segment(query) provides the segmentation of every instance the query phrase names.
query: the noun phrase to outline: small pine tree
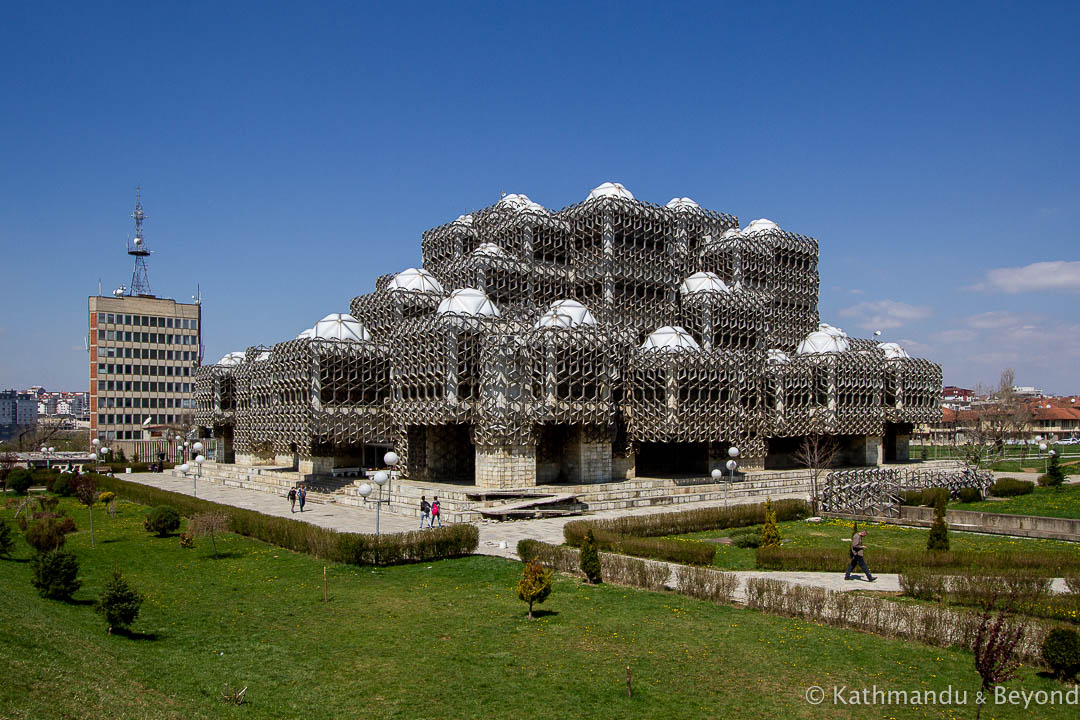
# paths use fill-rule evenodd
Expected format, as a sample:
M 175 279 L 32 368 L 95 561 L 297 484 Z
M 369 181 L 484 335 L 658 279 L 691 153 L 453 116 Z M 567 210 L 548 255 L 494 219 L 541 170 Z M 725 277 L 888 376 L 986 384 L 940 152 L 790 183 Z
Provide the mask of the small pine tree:
M 82 585 L 81 581 L 77 579 L 78 571 L 78 562 L 72 553 L 59 550 L 54 550 L 47 552 L 38 552 L 31 562 L 32 578 L 32 584 L 43 598 L 68 600 Z
M 127 628 L 138 616 L 143 599 L 142 595 L 122 576 L 118 569 L 114 568 L 113 577 L 106 584 L 105 588 L 95 606 L 95 611 L 104 616 L 108 626 L 107 633 L 111 635 L 113 628 L 122 629 Z
M 586 576 L 589 583 L 598 584 L 602 582 L 602 573 L 598 550 L 593 532 L 590 528 L 586 533 L 580 549 L 580 567 Z
M 10 527 L 5 520 L 0 520 L 0 556 L 9 556 L 14 547 L 15 542 Z
M 533 619 L 533 603 L 543 603 L 551 593 L 553 571 L 545 567 L 535 560 L 530 560 L 525 567 L 517 587 L 517 594 L 520 600 L 529 604 L 528 619 Z
M 1039 483 L 1049 487 L 1057 487 L 1061 486 L 1065 478 L 1064 472 L 1060 466 L 1060 460 L 1056 453 L 1049 458 L 1047 466 L 1047 471 L 1044 476 L 1046 483 Z
M 764 511 L 765 515 L 765 522 L 762 528 L 761 535 L 761 547 L 777 547 L 781 545 L 781 536 L 776 523 L 776 513 L 771 504 L 771 498 L 767 498 Z
M 945 519 L 946 512 L 945 499 L 945 494 L 940 494 L 935 501 L 935 519 L 928 536 L 927 547 L 927 551 L 939 551 L 946 552 L 949 550 L 950 544 L 948 533 L 948 526 Z

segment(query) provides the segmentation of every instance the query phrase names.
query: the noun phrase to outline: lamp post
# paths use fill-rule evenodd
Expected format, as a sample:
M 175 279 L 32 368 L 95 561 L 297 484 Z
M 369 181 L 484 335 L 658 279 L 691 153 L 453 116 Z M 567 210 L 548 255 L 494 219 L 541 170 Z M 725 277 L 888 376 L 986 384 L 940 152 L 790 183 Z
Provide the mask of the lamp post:
M 373 489 L 371 485 L 367 483 L 363 483 L 359 485 L 357 490 L 359 495 L 363 498 L 366 503 Z M 379 516 L 378 512 L 380 503 L 377 503 L 377 521 L 376 534 L 378 535 L 379 529 L 378 531 Z
M 394 468 L 400 463 L 400 456 L 395 452 L 391 450 L 384 454 L 384 458 L 383 459 L 385 464 L 389 469 L 389 479 L 392 479 Z M 389 494 L 388 494 L 387 502 L 389 505 Z M 390 487 L 388 487 L 388 493 L 390 492 Z
M 711 477 L 715 483 L 719 483 L 723 475 L 720 469 L 716 468 L 711 471 Z M 727 484 L 725 484 L 724 504 L 727 508 Z
M 373 482 L 379 487 L 379 496 L 376 502 L 376 535 L 380 535 L 380 513 L 382 501 L 382 489 L 389 479 L 389 474 L 383 471 L 377 471 L 373 477 Z M 389 502 L 389 498 L 388 496 L 387 502 Z
M 1044 442 L 1040 442 L 1038 447 L 1039 453 L 1039 458 L 1043 460 L 1043 453 L 1047 451 L 1048 445 Z M 1046 470 L 1048 462 L 1048 459 L 1044 459 L 1044 474 Z M 1041 437 L 1037 439 L 1041 439 Z
M 205 457 L 200 454 L 195 457 L 195 461 L 197 470 L 195 477 L 194 484 L 193 496 L 197 496 L 197 481 L 201 476 L 201 469 L 202 465 L 205 461 Z
M 1052 457 L 1056 455 L 1056 451 L 1051 448 L 1048 452 L 1046 461 L 1044 461 L 1044 474 L 1048 473 L 1048 460 Z

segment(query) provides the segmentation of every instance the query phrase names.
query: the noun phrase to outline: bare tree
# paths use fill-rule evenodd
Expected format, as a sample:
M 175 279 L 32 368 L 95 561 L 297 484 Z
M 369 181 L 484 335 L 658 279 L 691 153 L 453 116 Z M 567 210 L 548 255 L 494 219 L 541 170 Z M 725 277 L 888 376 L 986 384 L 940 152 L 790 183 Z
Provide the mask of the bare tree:
M 834 438 L 816 432 L 803 437 L 794 455 L 796 462 L 810 469 L 812 513 L 817 516 L 818 506 L 818 482 L 822 473 L 835 465 L 839 454 L 839 446 Z
M 219 554 L 216 547 L 215 534 L 229 531 L 229 516 L 223 512 L 211 512 L 194 514 L 189 520 L 188 529 L 191 534 L 198 536 L 210 535 L 215 557 Z
M 1024 623 L 1020 621 L 1011 622 L 1006 610 L 1000 610 L 995 618 L 992 618 L 988 607 L 983 613 L 977 633 L 972 645 L 976 670 L 980 674 L 982 692 L 989 694 L 995 685 L 1006 682 L 1014 677 L 1021 663 L 1017 650 L 1026 630 Z M 978 702 L 976 720 L 980 717 L 982 704 Z
M 93 516 L 92 509 L 93 504 L 97 502 L 98 494 L 96 482 L 90 477 L 86 475 L 82 475 L 75 478 L 73 482 L 76 497 L 79 502 L 87 507 L 89 513 L 91 545 L 94 546 Z
M 18 456 L 12 452 L 0 452 L 0 485 L 3 489 L 3 492 L 6 496 L 6 480 L 8 475 L 18 463 Z
M 987 393 L 987 401 L 982 405 L 958 415 L 957 424 L 964 436 L 964 441 L 957 443 L 964 462 L 976 470 L 994 453 L 1004 457 L 1006 444 L 1011 440 L 1020 439 L 1033 418 L 1033 412 L 1029 404 L 1017 395 L 1014 389 L 1015 373 L 1010 367 L 1002 371 L 998 388 Z

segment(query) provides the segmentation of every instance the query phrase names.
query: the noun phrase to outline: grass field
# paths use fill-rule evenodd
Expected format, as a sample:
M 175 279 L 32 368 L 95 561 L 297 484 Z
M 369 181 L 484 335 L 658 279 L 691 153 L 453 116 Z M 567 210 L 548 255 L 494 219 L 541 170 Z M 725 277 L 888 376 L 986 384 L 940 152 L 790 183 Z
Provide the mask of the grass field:
M 793 521 L 778 523 L 785 548 L 847 548 L 852 534 L 852 522 L 844 520 L 827 520 L 820 523 L 808 523 L 804 521 Z M 1061 550 L 1080 553 L 1078 544 L 1051 540 L 1024 539 L 951 531 L 949 535 L 951 550 L 993 553 L 1006 550 Z M 859 527 L 866 530 L 867 561 L 873 570 L 873 553 L 875 549 L 926 550 L 928 529 L 869 523 L 859 523 Z M 755 550 L 719 544 L 713 565 L 730 569 L 755 569 Z M 738 529 L 726 529 L 691 534 L 680 537 L 693 540 L 727 537 Z M 842 572 L 845 568 L 839 567 L 837 571 Z
M 175 538 L 153 538 L 140 527 L 144 508 L 123 504 L 115 518 L 96 512 L 97 546 L 91 549 L 86 531 L 69 536 L 68 546 L 79 558 L 86 583 L 71 603 L 42 600 L 29 585 L 29 549 L 20 538 L 15 559 L 0 560 L 0 679 L 0 717 L 7 718 L 486 718 L 926 718 L 974 716 L 974 707 L 866 707 L 806 704 L 803 693 L 809 685 L 921 690 L 974 690 L 978 683 L 969 652 L 920 646 L 670 595 L 587 584 L 561 577 L 539 620 L 529 621 L 513 590 L 521 565 L 487 556 L 383 569 L 329 566 L 330 603 L 322 603 L 322 562 L 231 534 L 217 540 L 223 557 L 211 558 L 208 540 L 186 551 Z M 148 597 L 131 635 L 106 636 L 103 621 L 89 607 L 115 563 Z M 1073 717 L 1075 709 L 1004 707 L 984 717 Z M 1049 690 L 1064 687 L 1024 667 L 1011 689 Z M 237 708 L 218 699 L 224 683 L 247 687 L 248 703 Z M 63 502 L 81 528 L 87 525 L 85 508 Z M 626 666 L 632 668 L 635 694 L 626 698 Z
M 1080 519 L 1080 485 L 1070 484 L 1054 488 L 1045 488 L 1036 486 L 1031 494 L 996 500 L 986 500 L 974 503 L 954 503 L 950 505 L 951 509 L 1010 514 L 1015 514 Z

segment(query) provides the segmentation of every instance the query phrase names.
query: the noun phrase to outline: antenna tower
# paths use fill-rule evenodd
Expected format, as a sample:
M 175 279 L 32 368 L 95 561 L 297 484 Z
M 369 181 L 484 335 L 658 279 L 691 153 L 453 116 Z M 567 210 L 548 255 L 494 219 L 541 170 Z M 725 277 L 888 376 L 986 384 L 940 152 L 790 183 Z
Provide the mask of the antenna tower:
M 152 253 L 146 246 L 143 230 L 143 223 L 147 217 L 142 208 L 141 201 L 141 187 L 137 187 L 135 210 L 131 216 L 135 221 L 135 235 L 133 240 L 128 243 L 128 254 L 134 257 L 134 264 L 132 277 L 128 292 L 128 296 L 152 295 L 148 274 L 147 257 Z

